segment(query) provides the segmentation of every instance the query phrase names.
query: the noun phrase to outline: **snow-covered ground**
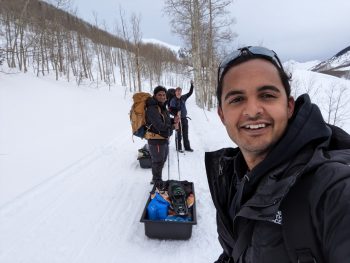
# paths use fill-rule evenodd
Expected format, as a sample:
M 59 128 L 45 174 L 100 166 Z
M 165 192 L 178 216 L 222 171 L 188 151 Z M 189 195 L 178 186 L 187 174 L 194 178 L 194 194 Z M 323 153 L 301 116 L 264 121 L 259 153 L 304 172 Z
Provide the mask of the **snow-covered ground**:
M 204 152 L 232 145 L 215 111 L 205 111 L 195 106 L 193 95 L 187 102 L 190 118 L 190 139 L 194 152 L 179 155 L 179 173 L 177 155 L 174 148 L 174 137 L 170 141 L 170 178 L 177 179 L 180 173 L 181 179 L 194 182 L 197 210 L 197 225 L 193 226 L 191 239 L 186 241 L 158 240 L 146 238 L 140 218 L 151 187 L 151 169 L 142 169 L 137 160 L 137 150 L 144 145 L 145 141 L 135 137 L 133 143 L 128 113 L 132 102 L 131 95 L 124 87 L 116 86 L 109 91 L 107 87 L 97 89 L 86 86 L 77 86 L 64 80 L 56 81 L 50 77 L 38 78 L 30 74 L 0 74 L 0 263 L 50 263 L 54 262 L 65 263 L 120 263 L 189 262 L 202 263 L 213 262 L 221 252 L 216 233 L 215 210 L 209 193 L 204 164 Z M 312 86 L 313 100 L 321 104 L 326 101 L 325 92 L 328 86 L 336 85 L 349 88 L 349 81 L 342 80 L 301 69 L 294 69 L 294 83 L 297 93 L 303 93 L 307 87 Z M 167 162 L 164 169 L 163 178 L 168 178 Z M 344 124 L 347 131 L 349 126 L 348 122 Z
M 191 239 L 187 241 L 165 241 L 149 239 L 145 236 L 143 224 L 139 222 L 150 190 L 151 169 L 141 169 L 137 157 L 137 150 L 144 145 L 145 141 L 135 137 L 133 143 L 128 113 L 132 102 L 130 93 L 125 93 L 125 87 L 117 86 L 108 92 L 108 88 L 95 89 L 87 87 L 78 87 L 73 83 L 53 80 L 49 77 L 37 78 L 29 73 L 8 75 L 0 73 L 0 257 L 0 263 L 35 262 L 85 263 L 110 262 L 197 262 L 213 262 L 221 252 L 217 239 L 214 208 L 209 194 L 204 165 L 204 151 L 217 149 L 231 144 L 215 112 L 205 112 L 195 106 L 193 96 L 187 101 L 190 118 L 190 137 L 194 153 L 179 154 L 180 178 L 194 182 L 197 210 L 197 225 L 193 226 Z M 172 138 L 170 148 L 170 177 L 175 179 L 179 177 L 176 153 L 174 147 L 174 138 Z M 168 178 L 166 163 L 163 178 Z

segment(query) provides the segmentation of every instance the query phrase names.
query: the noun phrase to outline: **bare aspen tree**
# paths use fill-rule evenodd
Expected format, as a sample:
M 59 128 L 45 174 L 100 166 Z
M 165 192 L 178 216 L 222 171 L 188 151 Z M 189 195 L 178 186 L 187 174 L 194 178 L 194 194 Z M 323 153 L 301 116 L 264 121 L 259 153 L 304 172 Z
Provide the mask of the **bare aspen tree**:
M 123 45 L 125 52 L 125 59 L 127 71 L 129 87 L 131 92 L 131 59 L 130 49 L 131 51 L 130 42 L 129 30 L 127 27 L 125 20 L 125 15 L 124 11 L 123 11 L 120 6 L 119 11 L 120 19 L 121 23 L 121 27 L 123 39 Z
M 25 28 L 24 30 L 25 24 L 23 23 L 21 23 L 18 28 L 19 34 L 19 49 L 17 53 L 19 68 L 20 66 L 20 70 L 22 70 L 25 72 L 27 72 L 26 58 L 26 52 L 24 35 Z
M 196 101 L 197 105 L 204 107 L 206 104 L 209 108 L 213 106 L 212 98 L 215 93 L 215 84 L 216 80 L 215 69 L 218 63 L 219 47 L 226 41 L 232 40 L 234 35 L 228 26 L 233 24 L 233 19 L 227 18 L 228 13 L 226 9 L 232 2 L 231 0 L 166 0 L 165 5 L 165 12 L 171 17 L 170 21 L 172 26 L 173 32 L 179 35 L 189 46 L 188 48 L 191 52 L 190 56 L 193 68 L 193 72 L 195 84 Z
M 214 63 L 215 63 L 214 45 L 213 32 L 213 9 L 212 0 L 208 0 L 209 19 L 208 26 L 207 48 L 207 63 L 206 63 L 208 67 L 207 74 L 206 78 L 209 85 L 206 86 L 210 89 L 208 90 L 206 89 L 204 93 L 205 100 L 207 103 L 207 108 L 209 109 L 213 107 L 212 94 L 215 94 L 215 90 L 213 91 L 214 90 L 216 86 L 215 81 L 216 83 L 216 79 L 214 75 L 215 69 Z
M 126 83 L 125 64 L 124 58 L 123 51 L 122 49 L 118 49 L 117 58 L 119 59 L 117 59 L 119 67 L 121 79 L 121 82 L 122 86 L 126 86 L 127 85 Z
M 15 22 L 16 28 L 16 33 L 15 40 L 14 45 L 15 43 L 14 49 L 16 54 L 19 67 L 19 69 L 24 71 L 25 72 L 27 71 L 26 62 L 26 57 L 24 45 L 24 40 L 25 42 L 24 35 L 24 29 L 28 21 L 26 21 L 28 16 L 27 12 L 27 8 L 30 1 L 31 0 L 26 0 L 22 8 L 22 10 L 19 19 Z
M 189 47 L 188 50 L 191 50 L 191 63 L 193 67 L 193 72 L 195 84 L 196 102 L 201 101 L 199 91 L 199 87 L 201 87 L 201 79 L 200 74 L 201 70 L 200 53 L 200 42 L 199 38 L 200 34 L 200 29 L 198 28 L 200 24 L 199 0 L 166 0 L 165 3 L 165 12 L 170 18 L 170 22 L 172 26 L 172 31 L 181 37 L 184 41 Z
M 335 85 L 333 82 L 330 86 L 330 89 L 328 89 L 327 94 L 327 98 L 325 106 L 326 106 L 327 119 L 326 120 L 327 123 L 331 123 L 331 118 L 334 110 L 335 94 Z
M 304 87 L 305 93 L 309 94 L 311 97 L 315 97 L 319 90 L 319 86 L 316 86 L 316 80 L 314 75 L 310 75 L 308 79 L 304 80 Z
M 126 79 L 126 64 L 124 56 L 124 52 L 126 52 L 127 51 L 121 48 L 118 48 L 116 51 L 116 57 L 117 63 L 119 67 L 120 74 L 120 78 L 122 86 L 127 86 Z M 116 26 L 116 35 L 119 36 L 123 37 L 123 35 L 122 30 L 121 30 L 119 25 L 117 23 Z M 125 46 L 125 45 L 126 44 L 122 45 Z
M 132 14 L 131 19 L 132 28 L 133 36 L 133 40 L 135 51 L 135 67 L 137 82 L 137 87 L 138 91 L 142 91 L 141 84 L 141 69 L 140 58 L 141 60 L 140 53 L 140 48 L 142 36 L 140 29 L 140 20 L 141 20 L 140 16 L 136 16 L 135 14 Z
M 196 101 L 199 106 L 204 107 L 204 100 L 202 91 L 204 86 L 204 80 L 202 75 L 202 71 L 201 54 L 203 51 L 201 48 L 200 33 L 201 35 L 201 22 L 203 14 L 200 9 L 199 0 L 193 0 L 193 4 L 190 6 L 191 10 L 191 26 L 192 32 L 191 37 L 192 53 L 193 61 L 194 79 L 197 84 L 197 94 L 200 96 L 196 96 Z M 198 89 L 198 87 L 202 87 L 202 90 Z
M 337 125 L 342 126 L 344 120 L 349 118 L 349 113 L 346 109 L 346 107 L 349 102 L 348 96 L 347 94 L 347 90 L 346 86 L 342 85 L 341 85 L 338 90 L 336 97 L 336 100 L 334 106 L 334 110 L 333 125 Z
M 98 43 L 94 43 L 94 46 L 95 52 L 97 56 L 98 74 L 99 72 L 100 78 L 101 82 L 103 80 L 103 76 L 101 62 L 99 47 L 99 44 Z M 97 13 L 95 12 L 93 12 L 93 14 L 95 22 L 95 26 L 98 27 L 98 22 Z M 98 80 L 98 75 L 97 78 Z
M 2 49 L 0 49 L 0 65 L 2 65 L 4 60 L 4 50 Z
M 14 53 L 12 49 L 12 36 L 11 32 L 12 27 L 11 23 L 12 23 L 10 16 L 11 15 L 9 11 L 8 11 L 5 18 L 5 26 L 6 44 L 6 56 L 8 67 L 13 68 L 17 65 L 16 64 L 14 58 Z
M 349 114 L 347 110 L 346 111 L 346 107 L 349 102 L 348 96 L 347 93 L 347 87 L 343 85 L 339 86 L 338 88 L 336 83 L 331 83 L 329 88 L 327 89 L 326 96 L 325 111 L 327 115 L 326 120 L 327 123 L 335 125 L 342 126 L 342 122 L 347 119 L 349 118 Z
M 115 72 L 114 64 L 115 66 L 114 59 L 113 50 L 114 50 L 112 41 L 111 37 L 107 37 L 109 38 L 106 38 L 106 44 L 104 44 L 104 51 L 106 59 L 107 79 L 107 83 L 110 89 L 111 86 L 114 82 L 115 84 L 115 77 L 114 70 Z M 107 33 L 108 31 L 108 29 L 106 24 L 104 21 L 104 29 Z
M 77 65 L 77 58 L 76 53 L 77 55 L 76 48 L 76 36 L 72 34 L 70 41 L 67 48 L 68 54 L 69 55 L 68 59 L 70 62 L 70 66 L 72 70 L 73 76 L 77 76 L 78 74 Z
M 49 42 L 48 35 L 46 32 L 42 37 L 41 49 L 42 61 L 42 71 L 44 76 L 44 73 L 45 69 L 48 74 L 50 72 L 49 61 L 49 55 L 50 57 L 49 50 Z

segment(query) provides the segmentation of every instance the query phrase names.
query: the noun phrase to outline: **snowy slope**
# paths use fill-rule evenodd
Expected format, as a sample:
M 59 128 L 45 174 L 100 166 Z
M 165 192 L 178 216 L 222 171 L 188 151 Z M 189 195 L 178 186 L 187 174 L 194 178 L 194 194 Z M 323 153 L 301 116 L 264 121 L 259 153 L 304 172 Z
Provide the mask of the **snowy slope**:
M 150 188 L 151 170 L 140 168 L 137 158 L 137 150 L 146 142 L 136 138 L 132 142 L 128 113 L 131 103 L 131 94 L 124 95 L 125 87 L 116 87 L 109 91 L 105 89 L 94 89 L 86 87 L 76 87 L 73 83 L 57 82 L 49 78 L 37 78 L 28 74 L 5 75 L 0 73 L 0 127 L 0 263 L 31 262 L 86 262 L 213 262 L 222 251 L 217 241 L 214 208 L 209 194 L 204 165 L 204 151 L 214 150 L 231 144 L 215 112 L 205 112 L 194 106 L 194 97 L 190 98 L 188 102 L 189 112 L 192 119 L 190 123 L 190 139 L 195 152 L 183 154 L 179 156 L 181 178 L 194 182 L 197 204 L 197 225 L 193 226 L 192 237 L 189 241 L 163 241 L 150 239 L 145 236 L 143 224 L 139 222 Z M 177 158 L 172 138 L 170 149 L 170 162 L 171 178 L 178 178 Z M 167 163 L 162 176 L 167 179 Z
M 288 71 L 292 71 L 295 69 L 309 70 L 315 66 L 316 65 L 320 63 L 320 61 L 316 60 L 305 62 L 298 62 L 294 60 L 289 60 L 283 63 L 284 68 L 290 70 Z

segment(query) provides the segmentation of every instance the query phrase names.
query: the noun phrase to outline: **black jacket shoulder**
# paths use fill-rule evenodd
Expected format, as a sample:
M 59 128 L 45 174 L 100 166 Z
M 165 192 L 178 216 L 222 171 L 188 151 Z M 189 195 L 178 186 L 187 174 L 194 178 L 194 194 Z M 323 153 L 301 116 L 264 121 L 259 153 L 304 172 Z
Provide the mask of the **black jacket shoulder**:
M 149 129 L 152 132 L 160 135 L 165 138 L 167 138 L 171 136 L 172 132 L 172 121 L 166 108 L 165 104 L 163 105 L 157 102 L 157 100 L 153 97 L 147 99 L 146 104 L 146 125 Z

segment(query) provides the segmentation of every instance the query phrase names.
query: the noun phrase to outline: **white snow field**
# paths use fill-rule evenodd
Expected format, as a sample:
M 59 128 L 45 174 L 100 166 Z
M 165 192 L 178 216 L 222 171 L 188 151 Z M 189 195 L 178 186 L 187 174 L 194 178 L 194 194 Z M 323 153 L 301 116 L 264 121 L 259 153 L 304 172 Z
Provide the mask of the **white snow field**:
M 141 169 L 137 157 L 137 150 L 147 142 L 136 137 L 132 138 L 128 112 L 132 103 L 131 94 L 125 91 L 125 87 L 118 86 L 109 91 L 107 87 L 98 89 L 76 85 L 65 81 L 56 81 L 49 77 L 38 78 L 30 74 L 0 74 L 0 263 L 26 262 L 31 263 L 41 263 L 135 262 L 213 262 L 221 252 L 216 233 L 215 212 L 209 193 L 204 164 L 204 152 L 226 146 L 231 144 L 215 112 L 205 112 L 194 105 L 194 95 L 187 102 L 190 118 L 190 139 L 195 152 L 179 155 L 180 179 L 194 182 L 197 210 L 197 225 L 192 226 L 192 238 L 186 241 L 162 240 L 151 239 L 145 236 L 143 224 L 139 222 L 150 190 L 151 169 Z M 178 164 L 173 135 L 170 146 L 170 179 L 179 179 Z M 162 178 L 168 179 L 168 166 L 166 162 Z
M 126 87 L 119 86 L 94 88 L 88 85 L 80 86 L 63 80 L 55 81 L 51 76 L 38 78 L 30 73 L 0 74 L 0 263 L 126 263 L 183 262 L 206 263 L 215 261 L 222 251 L 217 239 L 214 207 L 209 193 L 204 164 L 204 152 L 233 146 L 215 110 L 205 111 L 195 106 L 194 94 L 187 102 L 190 119 L 189 124 L 191 145 L 195 152 L 176 155 L 173 135 L 170 146 L 170 178 L 186 180 L 194 182 L 197 210 L 197 225 L 193 226 L 191 239 L 184 241 L 156 240 L 145 237 L 144 226 L 140 220 L 150 189 L 151 170 L 141 168 L 137 159 L 137 150 L 147 142 L 136 137 L 133 142 L 128 114 L 132 103 L 131 95 Z M 348 81 L 304 70 L 305 66 L 294 65 L 295 93 L 300 93 L 312 84 L 312 99 L 325 111 L 326 92 L 329 87 L 350 88 Z M 168 162 L 163 169 L 163 180 L 168 178 Z M 343 128 L 349 132 L 349 120 L 343 122 Z M 184 87 L 185 93 L 189 87 Z

